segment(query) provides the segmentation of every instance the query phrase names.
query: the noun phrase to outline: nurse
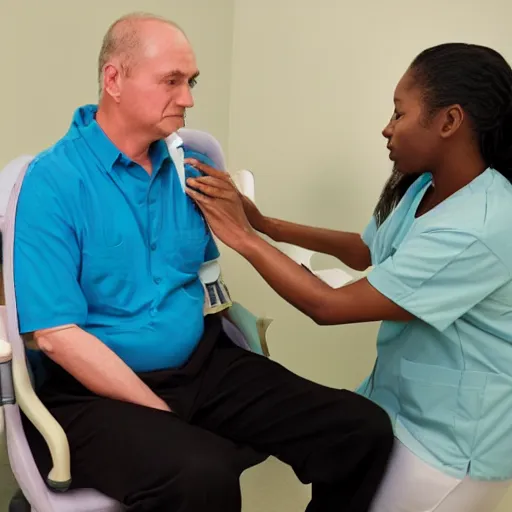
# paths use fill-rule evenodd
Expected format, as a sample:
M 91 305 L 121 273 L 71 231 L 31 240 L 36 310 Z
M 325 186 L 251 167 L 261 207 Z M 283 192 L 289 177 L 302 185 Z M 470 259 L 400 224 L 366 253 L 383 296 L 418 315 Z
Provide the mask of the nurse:
M 425 50 L 413 62 L 396 87 L 393 116 L 383 132 L 395 168 L 363 236 L 308 227 L 265 217 L 248 200 L 239 196 L 226 174 L 197 163 L 205 177 L 190 180 L 188 193 L 200 207 L 216 235 L 248 260 L 278 294 L 320 325 L 383 321 L 377 340 L 378 356 L 373 372 L 358 390 L 387 410 L 394 425 L 396 440 L 394 455 L 374 507 L 374 512 L 491 512 L 503 496 L 512 477 L 512 183 L 512 69 L 501 55 L 489 48 L 467 44 L 445 44 Z M 253 230 L 267 234 L 271 238 L 335 256 L 358 271 L 374 266 L 367 277 L 340 289 L 332 289 L 262 239 Z

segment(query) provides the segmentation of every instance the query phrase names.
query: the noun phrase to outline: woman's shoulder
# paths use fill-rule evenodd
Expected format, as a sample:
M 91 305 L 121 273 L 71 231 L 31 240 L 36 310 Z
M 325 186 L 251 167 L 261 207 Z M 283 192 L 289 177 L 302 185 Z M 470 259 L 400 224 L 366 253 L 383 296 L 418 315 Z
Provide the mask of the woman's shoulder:
M 416 236 L 424 232 L 441 231 L 451 232 L 455 236 L 460 235 L 470 237 L 484 244 L 512 269 L 512 184 L 500 174 L 491 169 L 452 196 L 425 215 L 417 219 L 414 231 Z

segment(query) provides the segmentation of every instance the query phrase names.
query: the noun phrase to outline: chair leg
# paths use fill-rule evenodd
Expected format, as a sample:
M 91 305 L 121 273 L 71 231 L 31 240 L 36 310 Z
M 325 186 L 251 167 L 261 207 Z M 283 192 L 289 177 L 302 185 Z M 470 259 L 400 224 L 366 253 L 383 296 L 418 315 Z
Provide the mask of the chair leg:
M 13 497 L 10 502 L 8 512 L 31 512 L 31 507 L 29 503 L 24 496 L 21 490 L 18 490 Z

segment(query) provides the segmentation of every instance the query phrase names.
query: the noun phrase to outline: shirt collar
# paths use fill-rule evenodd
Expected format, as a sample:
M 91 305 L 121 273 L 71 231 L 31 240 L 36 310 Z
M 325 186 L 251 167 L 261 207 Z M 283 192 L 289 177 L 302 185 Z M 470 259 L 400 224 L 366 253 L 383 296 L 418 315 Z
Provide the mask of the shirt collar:
M 79 134 L 85 141 L 91 150 L 101 163 L 105 171 L 111 172 L 116 164 L 121 164 L 125 167 L 133 163 L 131 159 L 120 151 L 108 137 L 99 125 L 95 118 L 97 110 L 97 105 L 86 105 L 77 109 L 74 114 L 72 124 L 68 133 L 71 135 Z M 149 155 L 152 163 L 154 176 L 158 172 L 166 160 L 170 158 L 166 144 L 164 140 L 158 140 L 151 145 L 149 149 Z

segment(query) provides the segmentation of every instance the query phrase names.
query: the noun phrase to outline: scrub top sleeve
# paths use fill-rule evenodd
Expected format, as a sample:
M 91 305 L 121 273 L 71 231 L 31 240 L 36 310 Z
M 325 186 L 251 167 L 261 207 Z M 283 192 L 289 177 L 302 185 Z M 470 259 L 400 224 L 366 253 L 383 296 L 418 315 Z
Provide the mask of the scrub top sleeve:
M 373 269 L 367 277 L 371 285 L 384 295 L 404 309 L 439 330 L 443 331 L 477 304 L 511 279 L 510 272 L 499 258 L 481 241 L 470 233 L 446 230 L 430 230 L 403 242 L 394 254 Z
M 370 221 L 364 230 L 361 236 L 361 237 L 363 241 L 367 247 L 371 248 L 375 235 L 376 234 L 378 229 L 377 227 L 376 220 L 374 216 L 373 215 Z
M 22 333 L 69 324 L 84 324 L 88 314 L 87 304 L 78 281 L 81 257 L 76 234 L 70 223 L 70 216 L 63 201 L 73 201 L 73 198 L 63 198 L 61 193 L 44 176 L 49 169 L 40 169 L 36 163 L 36 168 L 29 170 L 24 180 L 17 205 L 14 252 L 14 278 L 20 328 Z

